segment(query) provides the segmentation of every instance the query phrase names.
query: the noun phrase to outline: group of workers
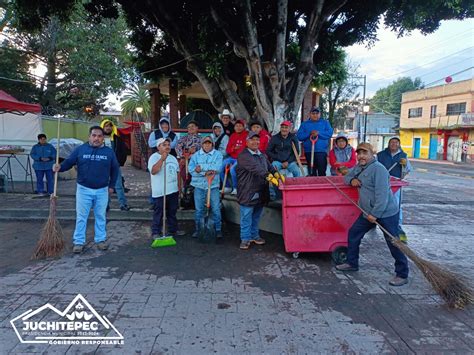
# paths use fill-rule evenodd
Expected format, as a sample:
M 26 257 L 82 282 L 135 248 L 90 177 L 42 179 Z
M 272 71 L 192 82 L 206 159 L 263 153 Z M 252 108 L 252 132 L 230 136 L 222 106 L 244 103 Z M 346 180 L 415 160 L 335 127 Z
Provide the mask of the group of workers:
M 206 211 L 208 190 L 210 190 L 210 214 L 218 242 L 223 239 L 220 207 L 221 191 L 235 195 L 240 206 L 240 249 L 248 249 L 252 243 L 259 245 L 266 243 L 259 233 L 259 222 L 265 204 L 278 193 L 276 186 L 288 176 L 300 177 L 303 171 L 299 162 L 300 145 L 302 141 L 308 168 L 308 176 L 325 176 L 328 162 L 328 148 L 333 130 L 328 120 L 322 119 L 320 109 L 314 106 L 310 113 L 310 118 L 302 123 L 298 131 L 292 132 L 291 122 L 283 121 L 277 134 L 270 136 L 260 121 L 250 121 L 248 131 L 244 120 L 234 120 L 234 115 L 226 109 L 219 116 L 220 121 L 213 124 L 212 135 L 201 137 L 198 132 L 198 122 L 190 121 L 187 126 L 187 135 L 180 138 L 171 128 L 169 119 L 165 116 L 160 119 L 158 128 L 150 134 L 148 145 L 156 151 L 148 159 L 148 169 L 150 173 L 153 207 L 152 238 L 162 238 L 163 209 L 166 205 L 166 221 L 168 234 L 175 236 L 186 234 L 179 230 L 176 215 L 179 205 L 179 197 L 184 185 L 188 184 L 194 188 L 195 226 L 192 236 L 197 237 L 204 227 L 201 222 Z M 401 191 L 394 195 L 390 189 L 390 175 L 403 179 L 410 169 L 406 154 L 400 149 L 400 140 L 396 137 L 390 139 L 387 149 L 377 154 L 369 143 L 362 143 L 355 149 L 349 145 L 347 137 L 341 134 L 336 137 L 334 146 L 329 153 L 330 175 L 343 175 L 347 184 L 360 188 L 360 206 L 364 211 L 349 230 L 347 262 L 336 267 L 341 271 L 353 271 L 358 269 L 359 246 L 363 235 L 379 223 L 395 236 L 406 237 L 401 225 Z M 95 241 L 99 249 L 106 250 L 106 215 L 111 191 L 116 190 L 122 210 L 129 209 L 123 190 L 120 167 L 125 161 L 124 148 L 113 122 L 106 120 L 101 125 L 90 128 L 89 141 L 76 149 L 62 164 L 53 164 L 53 172 L 65 171 L 76 165 L 78 171 L 76 201 L 77 219 L 73 238 L 75 254 L 83 251 L 87 218 L 93 206 L 95 217 Z M 407 282 L 408 266 L 405 255 L 392 245 L 387 243 L 395 260 L 396 277 L 390 281 L 391 285 L 398 286 Z M 55 153 L 50 147 L 44 149 L 45 137 L 41 136 L 31 155 L 35 161 L 35 167 L 53 163 Z M 37 172 L 38 179 L 43 177 Z

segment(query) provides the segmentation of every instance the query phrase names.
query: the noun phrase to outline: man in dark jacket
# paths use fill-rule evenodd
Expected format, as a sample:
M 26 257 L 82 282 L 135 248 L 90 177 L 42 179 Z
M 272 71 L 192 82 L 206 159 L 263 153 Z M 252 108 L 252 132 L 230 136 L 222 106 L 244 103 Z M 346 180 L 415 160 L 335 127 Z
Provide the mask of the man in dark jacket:
M 259 151 L 260 138 L 258 134 L 254 132 L 250 132 L 246 139 L 246 144 L 247 148 L 239 154 L 237 161 L 237 181 L 238 185 L 237 192 L 237 198 L 240 205 L 240 234 L 241 240 L 240 249 L 248 249 L 252 241 L 259 246 L 265 244 L 265 240 L 259 236 L 259 222 L 263 210 L 263 206 L 269 201 L 269 193 L 268 182 L 275 170 L 269 162 L 265 155 Z
M 119 168 L 116 156 L 112 150 L 104 145 L 104 138 L 103 129 L 98 126 L 92 126 L 89 131 L 89 141 L 75 149 L 66 160 L 59 164 L 53 165 L 53 172 L 66 171 L 76 165 L 77 169 L 76 214 L 76 224 L 73 239 L 74 246 L 73 253 L 82 253 L 86 239 L 86 230 L 88 217 L 91 209 L 93 207 L 95 220 L 94 229 L 94 240 L 100 250 L 107 250 L 108 246 L 106 243 L 106 209 L 109 196 L 116 184 Z
M 124 165 L 127 159 L 127 149 L 125 144 L 122 140 L 118 134 L 117 128 L 113 122 L 107 119 L 105 119 L 101 122 L 101 126 L 104 132 L 104 144 L 113 150 L 115 154 L 120 167 L 125 166 Z M 119 168 L 115 189 L 120 206 L 121 211 L 129 211 L 130 209 L 126 198 L 122 180 L 122 176 L 121 169 Z
M 378 161 L 388 170 L 390 175 L 399 178 L 404 178 L 411 170 L 411 166 L 408 160 L 407 155 L 400 147 L 400 139 L 396 135 L 389 140 L 387 148 L 377 154 Z M 406 243 L 408 239 L 406 234 L 402 227 L 402 218 L 403 218 L 401 205 L 402 191 L 400 188 L 394 195 L 395 198 L 400 210 L 399 219 L 399 234 L 400 240 Z
M 53 194 L 54 184 L 54 180 L 52 168 L 55 162 L 57 152 L 55 148 L 51 144 L 47 143 L 47 138 L 45 134 L 40 134 L 37 136 L 38 140 L 38 144 L 34 145 L 31 150 L 30 154 L 34 162 L 33 165 L 36 174 L 37 184 L 37 193 L 41 195 L 45 195 L 44 186 L 44 176 L 46 176 L 47 184 L 47 194 Z
M 398 226 L 398 206 L 394 198 L 390 188 L 390 177 L 386 169 L 375 158 L 373 147 L 368 143 L 362 143 L 356 148 L 358 163 L 345 177 L 345 184 L 359 188 L 359 205 L 365 213 L 360 215 L 351 227 L 348 233 L 348 245 L 347 262 L 336 266 L 336 269 L 342 271 L 357 271 L 359 264 L 359 247 L 364 235 L 376 226 L 375 222 L 377 222 L 396 238 Z M 385 235 L 387 244 L 395 261 L 395 277 L 388 283 L 393 286 L 401 286 L 407 283 L 407 280 L 409 271 L 407 258 L 399 249 L 390 242 L 388 235 Z

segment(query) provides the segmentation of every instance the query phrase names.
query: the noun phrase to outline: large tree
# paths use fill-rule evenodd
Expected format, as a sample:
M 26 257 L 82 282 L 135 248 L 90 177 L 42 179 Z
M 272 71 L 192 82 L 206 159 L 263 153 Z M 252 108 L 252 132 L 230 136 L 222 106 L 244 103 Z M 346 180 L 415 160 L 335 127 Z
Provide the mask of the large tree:
M 45 113 L 70 112 L 76 115 L 88 116 L 84 109 L 88 108 L 90 112 L 97 112 L 109 93 L 118 93 L 124 88 L 127 81 L 132 74 L 131 68 L 131 58 L 128 46 L 128 30 L 124 17 L 107 18 L 95 17 L 85 10 L 81 2 L 74 4 L 69 16 L 65 18 L 56 13 L 46 14 L 42 19 L 42 25 L 41 29 L 21 25 L 24 14 L 17 8 L 13 13 L 10 23 L 5 31 L 10 41 L 10 45 L 21 51 L 30 55 L 30 64 L 34 66 L 43 66 L 46 70 L 45 75 L 38 80 L 38 101 L 43 107 Z
M 423 84 L 420 78 L 412 79 L 408 77 L 401 77 L 391 83 L 391 84 L 384 88 L 379 89 L 370 100 L 370 104 L 373 110 L 378 111 L 384 111 L 392 114 L 399 115 L 401 111 L 401 104 L 402 94 L 405 92 L 417 90 L 423 88 Z
M 270 0 L 266 1 L 250 0 L 203 0 L 199 1 L 179 0 L 167 1 L 123 0 L 92 0 L 87 6 L 89 10 L 105 16 L 112 16 L 122 9 L 125 13 L 133 31 L 158 39 L 166 35 L 171 41 L 176 52 L 186 60 L 187 67 L 200 81 L 217 110 L 228 107 L 240 117 L 249 118 L 252 110 L 240 96 L 245 92 L 239 89 L 245 79 L 232 73 L 238 63 L 237 72 L 243 68 L 250 77 L 252 92 L 257 114 L 264 119 L 271 130 L 277 129 L 283 119 L 295 119 L 306 91 L 336 47 L 344 47 L 359 42 L 370 42 L 375 40 L 380 21 L 401 35 L 417 28 L 427 34 L 437 29 L 441 19 L 462 19 L 474 15 L 474 6 L 471 0 L 414 0 L 410 1 L 388 0 L 321 0 L 317 1 L 299 0 Z M 19 9 L 24 13 L 25 22 L 32 24 L 41 24 L 43 14 L 56 13 L 65 16 L 76 0 L 37 1 L 17 0 Z

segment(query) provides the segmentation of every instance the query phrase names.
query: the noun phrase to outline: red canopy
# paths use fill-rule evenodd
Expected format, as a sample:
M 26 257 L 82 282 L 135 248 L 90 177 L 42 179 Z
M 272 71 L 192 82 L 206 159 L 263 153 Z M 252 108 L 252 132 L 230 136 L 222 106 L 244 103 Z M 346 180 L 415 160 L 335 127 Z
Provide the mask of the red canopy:
M 21 115 L 25 115 L 27 113 L 41 113 L 41 106 L 38 104 L 30 104 L 19 101 L 12 96 L 1 90 L 0 91 L 0 113 L 12 113 Z

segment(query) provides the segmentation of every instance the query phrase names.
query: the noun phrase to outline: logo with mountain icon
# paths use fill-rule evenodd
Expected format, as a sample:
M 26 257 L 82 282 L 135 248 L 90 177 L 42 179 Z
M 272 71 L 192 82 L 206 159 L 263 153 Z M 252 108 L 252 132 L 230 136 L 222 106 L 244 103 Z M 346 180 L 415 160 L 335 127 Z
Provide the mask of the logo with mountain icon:
M 10 322 L 21 343 L 72 344 L 123 344 L 124 337 L 106 317 L 99 315 L 82 294 L 78 294 L 62 312 L 48 303 L 35 310 L 29 310 L 11 320 Z

